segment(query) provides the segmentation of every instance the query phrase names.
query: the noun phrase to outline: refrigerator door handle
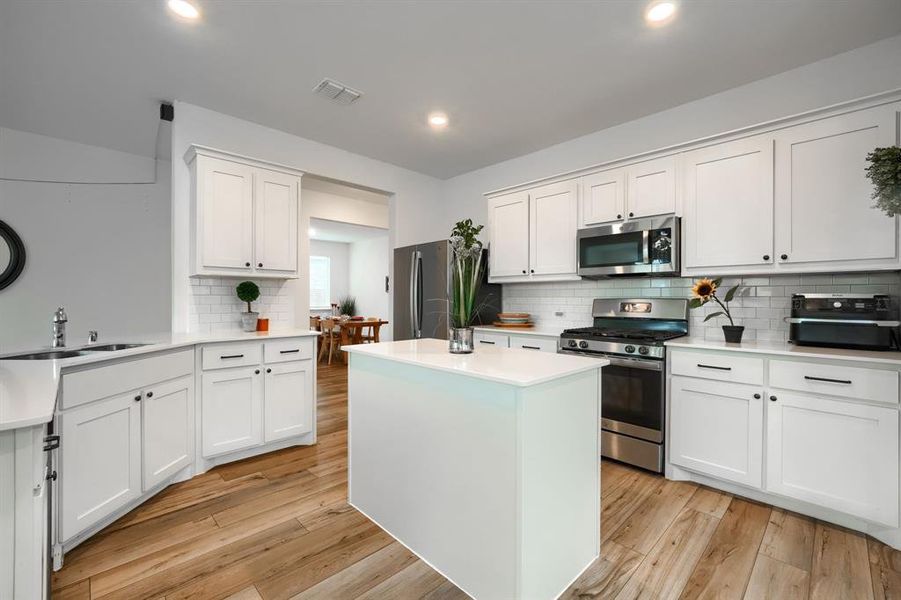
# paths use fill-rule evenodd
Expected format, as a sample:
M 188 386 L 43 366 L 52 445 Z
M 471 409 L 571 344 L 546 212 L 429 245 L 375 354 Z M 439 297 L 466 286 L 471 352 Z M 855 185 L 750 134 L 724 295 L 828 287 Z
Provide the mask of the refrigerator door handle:
M 421 337 L 421 295 L 422 291 L 421 287 L 422 277 L 421 269 L 422 263 L 422 256 L 420 251 L 415 251 L 411 253 L 410 302 L 410 308 L 411 330 L 412 338 L 417 339 Z
M 417 319 L 415 324 L 416 334 L 416 338 L 422 338 L 423 304 L 423 284 L 422 261 L 422 253 L 418 251 L 416 253 L 417 266 L 416 271 L 417 303 L 416 313 Z

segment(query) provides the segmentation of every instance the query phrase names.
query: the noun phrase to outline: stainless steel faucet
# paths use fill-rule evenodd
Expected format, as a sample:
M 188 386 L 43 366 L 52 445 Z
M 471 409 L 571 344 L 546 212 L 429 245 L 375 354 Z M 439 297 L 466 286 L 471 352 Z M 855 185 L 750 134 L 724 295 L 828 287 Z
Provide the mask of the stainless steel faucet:
M 65 347 L 66 343 L 66 324 L 68 320 L 64 307 L 59 307 L 52 317 L 51 348 L 58 348 Z

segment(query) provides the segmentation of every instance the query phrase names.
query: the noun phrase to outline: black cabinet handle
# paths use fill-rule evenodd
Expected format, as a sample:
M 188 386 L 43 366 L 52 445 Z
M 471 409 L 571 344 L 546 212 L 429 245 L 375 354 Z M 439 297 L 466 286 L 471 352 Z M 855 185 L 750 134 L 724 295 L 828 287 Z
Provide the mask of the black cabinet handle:
M 491 341 L 483 340 L 479 340 L 480 345 L 481 344 L 484 344 L 495 345 L 495 342 Z
M 753 396 L 754 399 L 761 399 L 761 395 L 759 393 L 755 393 Z
M 266 371 L 266 373 L 271 373 L 272 371 L 272 369 L 271 368 L 267 368 Z
M 805 374 L 804 379 L 807 380 L 825 382 L 842 384 L 849 385 L 853 384 L 852 380 L 842 380 L 829 378 L 825 378 L 812 376 L 806 376 Z
M 153 396 L 153 392 L 151 391 L 149 392 L 147 392 L 146 395 L 147 398 L 152 398 Z
M 788 255 L 786 254 L 782 254 L 780 258 L 783 260 L 787 260 L 788 259 Z
M 260 370 L 258 369 L 257 368 L 254 372 L 254 374 L 260 374 Z
M 294 349 L 290 350 L 284 350 L 280 351 L 280 354 L 287 354 L 298 353 L 299 351 L 299 349 Z
M 258 263 L 258 266 L 259 268 L 263 267 L 263 263 L 259 262 L 261 263 Z
M 540 347 L 526 345 L 522 345 L 521 348 L 526 349 L 536 350 L 540 350 Z
M 238 354 L 236 355 L 222 355 L 221 354 L 220 359 L 235 359 L 244 357 L 244 355 L 242 354 Z
M 629 215 L 629 217 L 634 217 L 634 213 L 632 212 L 630 212 Z
M 731 367 L 723 367 L 719 366 L 709 365 L 699 363 L 698 362 L 697 367 L 702 368 L 718 370 L 725 371 L 732 371 Z
M 622 219 L 622 214 L 617 214 L 616 218 L 618 219 Z
M 252 266 L 251 265 L 251 263 L 249 262 L 245 262 L 245 266 L 248 267 Z
M 530 272 L 533 273 L 535 272 L 534 269 L 531 269 Z
M 764 261 L 769 261 L 770 259 L 770 255 L 763 255 L 763 257 L 762 257 Z
M 769 400 L 773 402 L 777 401 L 777 397 L 773 395 L 769 397 Z
M 137 395 L 134 397 L 134 401 L 141 401 L 142 398 L 141 395 Z
M 528 272 L 526 270 L 522 270 L 522 273 L 525 274 Z

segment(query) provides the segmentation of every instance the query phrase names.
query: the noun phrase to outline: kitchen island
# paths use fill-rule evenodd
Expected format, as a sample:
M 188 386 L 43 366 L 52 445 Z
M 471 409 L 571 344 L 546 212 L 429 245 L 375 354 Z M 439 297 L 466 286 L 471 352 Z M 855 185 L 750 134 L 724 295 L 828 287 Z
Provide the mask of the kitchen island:
M 600 480 L 599 425 L 601 369 L 608 361 L 517 349 L 480 348 L 470 355 L 451 355 L 444 340 L 424 339 L 349 347 L 349 502 L 475 599 L 555 599 L 600 553 Z

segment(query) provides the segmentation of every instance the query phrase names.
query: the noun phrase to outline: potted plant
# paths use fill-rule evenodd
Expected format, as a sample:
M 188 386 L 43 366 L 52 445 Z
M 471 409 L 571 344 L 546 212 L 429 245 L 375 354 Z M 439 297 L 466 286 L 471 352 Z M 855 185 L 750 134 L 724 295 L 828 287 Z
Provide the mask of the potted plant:
M 252 332 L 256 330 L 257 324 L 258 313 L 252 311 L 251 303 L 257 300 L 260 295 L 259 287 L 253 281 L 242 281 L 236 288 L 236 293 L 239 300 L 247 304 L 247 311 L 241 314 L 242 329 L 246 332 Z
M 355 297 L 351 296 L 345 296 L 339 300 L 338 306 L 340 315 L 346 315 L 352 317 L 356 315 L 356 304 Z
M 727 291 L 722 301 L 717 295 L 717 291 L 721 283 L 721 278 L 713 279 L 703 278 L 696 281 L 691 289 L 693 297 L 689 302 L 689 307 L 693 309 L 700 308 L 712 300 L 720 306 L 721 310 L 709 314 L 705 317 L 704 322 L 723 315 L 728 318 L 730 325 L 722 325 L 725 341 L 731 343 L 740 343 L 743 336 L 744 326 L 736 326 L 732 317 L 729 306 L 740 286 L 736 284 Z
M 875 208 L 882 209 L 890 218 L 901 213 L 901 147 L 885 147 L 875 149 L 867 155 L 866 159 L 869 164 L 866 169 L 866 174 L 875 187 L 871 197 L 876 201 Z
M 452 253 L 452 277 L 450 311 L 449 352 L 461 354 L 472 353 L 474 348 L 472 323 L 480 311 L 474 303 L 482 281 L 484 268 L 482 243 L 477 237 L 484 227 L 483 225 L 474 226 L 470 218 L 456 223 L 449 240 Z

